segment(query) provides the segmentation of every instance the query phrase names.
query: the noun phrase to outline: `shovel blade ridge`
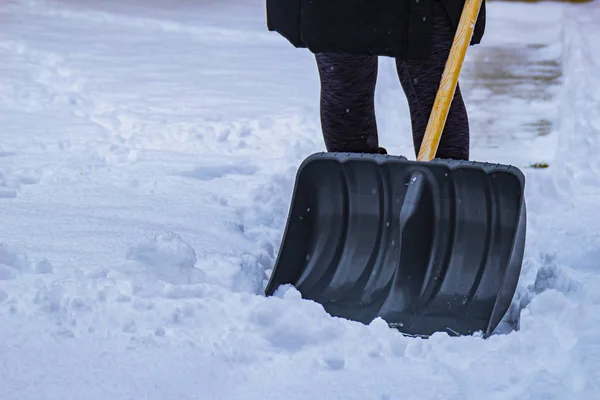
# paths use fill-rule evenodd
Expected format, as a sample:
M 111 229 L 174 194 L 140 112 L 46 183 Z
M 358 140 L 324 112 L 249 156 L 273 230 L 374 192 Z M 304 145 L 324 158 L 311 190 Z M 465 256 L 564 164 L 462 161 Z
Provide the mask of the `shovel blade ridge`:
M 487 338 L 500 322 L 509 308 L 517 286 L 524 254 L 526 230 L 526 212 L 524 196 L 525 175 L 515 166 L 467 161 L 434 159 L 430 162 L 410 161 L 401 156 L 351 153 L 316 153 L 305 159 L 298 170 L 287 222 L 275 265 L 265 291 L 266 296 L 272 295 L 280 285 L 291 284 L 307 299 L 319 302 L 330 315 L 367 323 L 380 316 L 391 326 L 406 334 L 427 336 L 441 330 L 453 335 L 465 335 L 481 332 Z

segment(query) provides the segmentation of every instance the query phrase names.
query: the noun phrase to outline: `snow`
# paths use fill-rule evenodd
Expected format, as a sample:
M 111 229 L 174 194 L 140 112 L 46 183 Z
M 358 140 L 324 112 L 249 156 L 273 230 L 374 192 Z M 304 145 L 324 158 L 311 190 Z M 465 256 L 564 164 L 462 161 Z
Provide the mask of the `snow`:
M 473 129 L 472 159 L 515 164 L 527 174 L 528 238 L 522 277 L 508 321 L 520 318 L 519 326 L 484 340 L 478 336 L 454 338 L 440 333 L 426 340 L 404 337 L 378 319 L 368 326 L 328 316 L 318 304 L 302 299 L 292 287 L 282 287 L 274 297 L 264 298 L 262 291 L 276 255 L 287 213 L 296 168 L 306 155 L 323 149 L 318 117 L 318 78 L 311 54 L 293 48 L 266 28 L 262 0 L 94 2 L 15 0 L 0 4 L 0 344 L 0 399 L 318 399 L 595 399 L 600 388 L 600 217 L 595 207 L 600 197 L 600 49 L 594 38 L 600 36 L 600 4 L 489 2 L 487 32 L 481 45 L 469 49 L 461 81 Z M 391 60 L 383 59 L 376 97 L 382 144 L 390 151 L 414 159 L 407 107 Z M 536 162 L 548 162 L 546 170 L 528 167 Z

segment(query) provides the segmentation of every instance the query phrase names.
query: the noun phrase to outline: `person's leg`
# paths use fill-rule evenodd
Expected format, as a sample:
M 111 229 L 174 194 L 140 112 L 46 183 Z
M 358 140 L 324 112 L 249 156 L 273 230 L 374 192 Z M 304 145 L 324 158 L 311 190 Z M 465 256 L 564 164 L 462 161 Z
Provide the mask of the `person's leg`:
M 428 121 L 431 112 L 454 35 L 449 19 L 441 3 L 435 2 L 433 4 L 431 27 L 432 37 L 432 53 L 431 58 L 396 62 L 399 77 L 407 98 L 410 110 L 415 153 L 418 154 Z M 469 126 L 467 112 L 461 94 L 460 88 L 457 84 L 456 92 L 450 107 L 449 112 L 437 152 L 435 157 L 468 160 L 469 156 Z
M 378 135 L 375 114 L 374 98 L 377 75 L 378 61 L 377 57 L 322 53 L 317 53 L 316 57 L 321 85 L 320 111 L 322 131 L 327 151 L 332 152 L 349 152 L 372 153 L 384 152 L 378 145 Z

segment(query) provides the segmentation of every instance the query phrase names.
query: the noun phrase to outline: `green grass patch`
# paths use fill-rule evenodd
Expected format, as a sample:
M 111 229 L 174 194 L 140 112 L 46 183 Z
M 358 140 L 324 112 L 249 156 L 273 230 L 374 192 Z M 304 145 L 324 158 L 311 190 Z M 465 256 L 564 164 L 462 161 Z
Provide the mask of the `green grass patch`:
M 537 162 L 530 165 L 531 168 L 541 169 L 548 168 L 549 166 L 547 163 L 543 162 Z

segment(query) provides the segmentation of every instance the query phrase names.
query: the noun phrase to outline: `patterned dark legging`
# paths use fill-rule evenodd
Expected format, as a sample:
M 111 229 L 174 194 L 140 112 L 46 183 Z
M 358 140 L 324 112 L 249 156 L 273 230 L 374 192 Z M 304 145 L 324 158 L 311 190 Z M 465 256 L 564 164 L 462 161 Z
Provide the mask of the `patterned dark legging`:
M 328 151 L 373 153 L 378 151 L 379 146 L 374 103 L 374 95 L 377 76 L 378 58 L 374 56 L 355 56 L 339 54 L 317 53 L 316 57 L 321 83 L 321 121 L 324 140 Z M 439 2 L 434 2 L 431 18 L 432 52 L 430 58 L 405 61 L 396 60 L 397 72 L 403 89 L 407 97 L 410 112 L 414 147 L 417 155 L 422 141 L 454 34 L 447 15 Z M 467 114 L 459 86 L 457 86 L 436 156 L 442 158 L 469 159 L 469 127 Z

